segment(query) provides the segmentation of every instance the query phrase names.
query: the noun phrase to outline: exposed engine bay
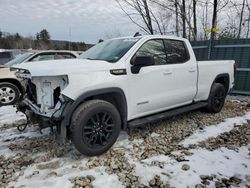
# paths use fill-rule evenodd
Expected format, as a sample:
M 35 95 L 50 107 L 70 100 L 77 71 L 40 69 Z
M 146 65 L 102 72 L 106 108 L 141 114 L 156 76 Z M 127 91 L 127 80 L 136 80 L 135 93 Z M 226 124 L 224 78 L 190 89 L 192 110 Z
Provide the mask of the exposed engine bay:
M 60 121 L 61 115 L 64 108 L 65 102 L 65 98 L 61 95 L 61 91 L 68 85 L 68 79 L 66 75 L 58 76 L 53 76 L 33 77 L 25 70 L 17 70 L 16 75 L 19 79 L 20 78 L 24 79 L 25 83 L 26 93 L 23 97 L 22 101 L 18 105 L 18 110 L 19 110 L 26 114 L 27 118 L 33 122 L 38 122 L 41 129 L 52 125 L 53 122 Z

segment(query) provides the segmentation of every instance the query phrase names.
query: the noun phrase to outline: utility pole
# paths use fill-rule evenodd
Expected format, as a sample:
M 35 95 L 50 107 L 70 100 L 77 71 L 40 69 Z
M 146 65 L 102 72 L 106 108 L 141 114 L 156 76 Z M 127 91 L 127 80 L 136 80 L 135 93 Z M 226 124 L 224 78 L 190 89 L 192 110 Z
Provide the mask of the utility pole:
M 211 56 L 211 54 L 213 42 L 215 38 L 215 34 L 216 30 L 215 32 L 217 21 L 217 7 L 218 3 L 217 1 L 219 0 L 214 0 L 214 4 L 213 8 L 214 7 L 213 11 L 212 24 L 210 39 L 209 43 L 208 56 L 208 60 L 210 60 Z

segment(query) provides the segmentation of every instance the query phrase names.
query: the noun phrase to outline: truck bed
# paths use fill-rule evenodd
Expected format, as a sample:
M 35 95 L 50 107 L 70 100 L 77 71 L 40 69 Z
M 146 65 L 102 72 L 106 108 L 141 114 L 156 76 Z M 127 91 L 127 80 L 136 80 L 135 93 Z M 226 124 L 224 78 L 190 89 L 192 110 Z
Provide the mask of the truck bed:
M 235 61 L 231 60 L 219 60 L 214 61 L 198 61 L 198 79 L 197 88 L 198 86 L 197 94 L 195 98 L 196 101 L 207 99 L 209 95 L 210 87 L 211 87 L 214 80 L 217 76 L 218 75 L 224 74 L 228 74 L 229 78 L 229 87 L 230 89 L 233 85 L 234 79 L 234 74 L 233 69 Z

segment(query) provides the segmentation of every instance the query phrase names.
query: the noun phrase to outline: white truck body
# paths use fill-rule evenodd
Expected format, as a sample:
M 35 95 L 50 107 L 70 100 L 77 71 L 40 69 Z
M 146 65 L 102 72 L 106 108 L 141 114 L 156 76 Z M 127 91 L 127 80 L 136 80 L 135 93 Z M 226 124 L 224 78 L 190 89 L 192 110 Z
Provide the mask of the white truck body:
M 208 112 L 217 113 L 222 109 L 227 94 L 233 85 L 235 68 L 234 61 L 209 61 L 197 62 L 191 46 L 188 40 L 176 37 L 158 36 L 145 36 L 114 39 L 102 42 L 81 55 L 79 59 L 65 60 L 58 60 L 57 62 L 27 63 L 15 66 L 16 75 L 24 80 L 27 84 L 26 94 L 17 108 L 39 123 L 41 128 L 55 126 L 59 134 L 64 138 L 70 138 L 77 149 L 83 154 L 92 156 L 101 154 L 109 149 L 115 142 L 118 137 L 121 128 L 136 127 L 161 119 L 200 108 L 205 108 Z
M 208 99 L 209 93 L 213 82 L 218 74 L 229 74 L 229 88 L 232 88 L 234 80 L 234 72 L 233 67 L 234 61 L 229 60 L 217 61 L 205 61 L 197 62 L 191 46 L 188 40 L 176 37 L 160 36 L 145 36 L 140 39 L 118 62 L 114 63 L 96 60 L 77 59 L 63 60 L 58 60 L 52 64 L 49 62 L 45 62 L 38 64 L 32 63 L 20 64 L 15 68 L 28 70 L 33 81 L 37 80 L 36 85 L 38 82 L 37 77 L 45 78 L 52 83 L 55 76 L 68 76 L 68 84 L 60 93 L 66 96 L 75 101 L 81 94 L 89 91 L 106 88 L 115 87 L 121 88 L 126 97 L 128 112 L 127 120 L 130 120 L 151 114 L 189 104 L 195 101 L 204 101 Z M 131 66 L 130 61 L 135 53 L 147 40 L 158 39 L 166 39 L 184 41 L 188 49 L 190 58 L 187 62 L 179 64 L 173 64 L 159 65 L 143 67 L 138 75 L 131 73 Z M 110 71 L 115 69 L 126 69 L 127 75 L 118 76 L 110 74 Z M 44 109 L 41 109 L 41 113 L 45 113 Z M 41 104 L 44 103 L 40 99 Z M 41 89 L 40 86 L 37 90 Z

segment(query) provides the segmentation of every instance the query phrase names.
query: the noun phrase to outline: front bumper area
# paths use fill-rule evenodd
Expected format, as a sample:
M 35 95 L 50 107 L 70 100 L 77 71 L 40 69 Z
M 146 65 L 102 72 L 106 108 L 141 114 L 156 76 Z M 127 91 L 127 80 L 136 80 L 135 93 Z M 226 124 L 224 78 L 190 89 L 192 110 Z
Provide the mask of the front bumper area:
M 22 101 L 17 105 L 17 109 L 25 114 L 27 118 L 28 122 L 33 123 L 38 123 L 40 128 L 41 129 L 48 128 L 46 127 L 60 126 L 63 119 L 63 113 L 65 108 L 68 104 L 68 101 L 58 102 L 54 109 L 50 109 L 49 111 L 43 112 L 42 112 L 40 107 L 36 104 L 34 104 L 31 100 L 26 97 L 24 97 Z

